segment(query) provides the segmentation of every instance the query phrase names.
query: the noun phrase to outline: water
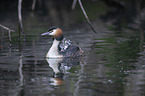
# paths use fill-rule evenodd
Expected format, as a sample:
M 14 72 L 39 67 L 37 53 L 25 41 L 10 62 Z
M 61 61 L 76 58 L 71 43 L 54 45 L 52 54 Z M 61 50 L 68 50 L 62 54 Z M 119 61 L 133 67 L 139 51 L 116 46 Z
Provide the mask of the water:
M 0 29 L 1 33 L 0 34 L 0 87 L 0 95 L 3 96 L 130 96 L 145 96 L 145 58 L 144 52 L 145 47 L 144 42 L 144 9 L 141 10 L 142 17 L 143 18 L 139 19 L 138 14 L 132 15 L 126 8 L 125 16 L 122 16 L 123 13 L 119 13 L 114 14 L 114 17 L 110 17 L 109 13 L 113 14 L 107 9 L 106 4 L 99 3 L 104 11 L 96 13 L 99 16 L 92 20 L 92 23 L 98 33 L 96 34 L 91 30 L 87 23 L 80 21 L 80 16 L 76 16 L 76 12 L 77 13 L 81 14 L 79 8 L 74 11 L 66 10 L 63 6 L 59 13 L 62 17 L 56 16 L 58 15 L 49 16 L 40 11 L 32 12 L 25 11 L 26 14 L 23 16 L 24 28 L 26 36 L 26 41 L 24 41 L 22 37 L 19 39 L 17 28 L 17 23 L 13 21 L 18 20 L 15 18 L 16 12 L 8 13 L 13 15 L 11 18 L 2 16 L 8 14 L 7 12 L 0 15 L 4 18 L 1 23 L 17 31 L 15 33 L 11 33 L 12 37 L 12 42 L 10 43 L 7 31 Z M 68 58 L 66 59 L 46 59 L 45 56 L 52 43 L 52 39 L 46 36 L 42 36 L 39 34 L 46 32 L 49 26 L 61 26 L 64 31 L 65 38 L 72 40 L 73 44 L 81 47 L 85 52 L 85 56 L 81 60 Z M 57 10 L 51 13 L 56 14 Z M 71 15 L 73 19 L 69 20 Z M 90 10 L 91 3 L 88 7 Z M 91 12 L 88 13 L 92 14 Z

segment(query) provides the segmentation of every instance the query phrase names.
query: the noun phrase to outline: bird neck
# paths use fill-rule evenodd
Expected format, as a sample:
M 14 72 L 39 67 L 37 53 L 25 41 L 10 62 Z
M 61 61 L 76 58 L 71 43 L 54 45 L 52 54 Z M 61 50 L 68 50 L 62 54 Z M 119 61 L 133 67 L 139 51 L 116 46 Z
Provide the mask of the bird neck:
M 53 43 L 51 47 L 46 56 L 47 57 L 57 58 L 58 56 L 58 58 L 63 56 L 61 54 L 60 56 L 59 49 L 59 45 L 61 41 L 59 41 L 55 39 L 54 39 Z
M 59 50 L 59 45 L 61 41 L 59 41 L 55 39 L 54 38 L 53 43 L 50 49 L 50 50 L 57 51 Z
M 54 37 L 54 40 L 57 39 L 55 40 L 59 41 L 63 40 L 63 35 L 58 36 Z

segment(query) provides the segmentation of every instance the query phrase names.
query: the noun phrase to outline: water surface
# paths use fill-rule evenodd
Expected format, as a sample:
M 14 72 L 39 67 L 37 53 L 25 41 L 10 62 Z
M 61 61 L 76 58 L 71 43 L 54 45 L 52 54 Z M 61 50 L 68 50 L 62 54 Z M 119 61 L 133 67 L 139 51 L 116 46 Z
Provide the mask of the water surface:
M 145 84 L 145 80 L 144 43 L 144 23 L 142 23 L 145 18 L 143 17 L 139 19 L 137 13 L 136 15 L 129 14 L 130 11 L 123 13 L 116 13 L 113 18 L 108 15 L 115 11 L 108 11 L 107 7 L 103 2 L 99 3 L 104 11 L 103 12 L 97 11 L 100 16 L 92 17 L 92 22 L 93 25 L 97 31 L 97 34 L 94 33 L 85 21 L 80 20 L 80 16 L 76 17 L 77 12 L 80 12 L 79 8 L 74 15 L 73 11 L 67 10 L 63 7 L 60 10 L 61 17 L 56 15 L 58 10 L 52 11 L 52 16 L 46 14 L 42 14 L 40 10 L 35 12 L 30 12 L 26 11 L 23 17 L 24 27 L 26 37 L 25 41 L 22 36 L 19 38 L 16 21 L 12 26 L 12 23 L 18 18 L 15 18 L 16 12 L 11 13 L 12 17 L 11 18 L 5 17 L 2 23 L 11 27 L 17 31 L 11 34 L 12 42 L 8 42 L 10 41 L 6 30 L 1 29 L 0 38 L 0 96 L 62 96 L 60 95 L 69 96 L 98 96 L 96 95 L 105 96 L 144 96 L 145 94 L 144 88 Z M 40 34 L 47 31 L 48 26 L 55 26 L 59 26 L 63 29 L 65 37 L 71 39 L 74 45 L 80 46 L 85 53 L 85 56 L 81 60 L 68 58 L 66 59 L 49 59 L 45 58 L 45 56 L 52 43 L 52 39 L 45 36 L 42 37 Z M 144 12 L 143 8 L 140 12 Z M 125 16 L 120 15 L 125 13 Z M 70 21 L 70 16 L 73 18 Z M 132 17 L 127 16 L 132 15 Z M 88 9 L 90 8 L 88 5 Z

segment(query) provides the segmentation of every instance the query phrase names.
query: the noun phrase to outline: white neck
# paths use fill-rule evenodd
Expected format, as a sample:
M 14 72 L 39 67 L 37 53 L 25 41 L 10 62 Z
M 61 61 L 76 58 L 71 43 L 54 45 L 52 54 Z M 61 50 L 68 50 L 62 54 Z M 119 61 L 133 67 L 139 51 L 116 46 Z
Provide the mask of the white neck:
M 58 48 L 60 41 L 59 41 L 55 39 L 54 39 L 53 43 L 46 56 L 46 57 L 53 58 L 62 58 L 63 56 L 64 55 L 60 55 L 59 52 Z

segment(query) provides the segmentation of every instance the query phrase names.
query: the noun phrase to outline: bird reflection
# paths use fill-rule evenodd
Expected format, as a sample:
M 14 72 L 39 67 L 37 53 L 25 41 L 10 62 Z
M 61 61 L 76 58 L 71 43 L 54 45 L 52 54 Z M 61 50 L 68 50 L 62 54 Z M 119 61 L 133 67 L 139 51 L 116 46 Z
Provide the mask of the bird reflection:
M 64 59 L 46 59 L 46 60 L 51 68 L 52 68 L 54 73 L 54 77 L 49 80 L 53 82 L 49 84 L 54 85 L 56 86 L 57 85 L 62 85 L 63 83 L 63 79 L 62 79 L 64 74 L 63 74 L 60 69 L 61 61 Z
M 49 84 L 56 86 L 62 85 L 63 83 L 63 77 L 66 72 L 71 68 L 71 66 L 75 65 L 79 65 L 80 61 L 80 59 L 65 58 L 63 59 L 59 58 L 61 59 L 52 59 L 46 58 L 46 62 L 47 61 L 49 65 L 52 69 L 54 73 L 53 78 L 50 79 L 51 83 Z

